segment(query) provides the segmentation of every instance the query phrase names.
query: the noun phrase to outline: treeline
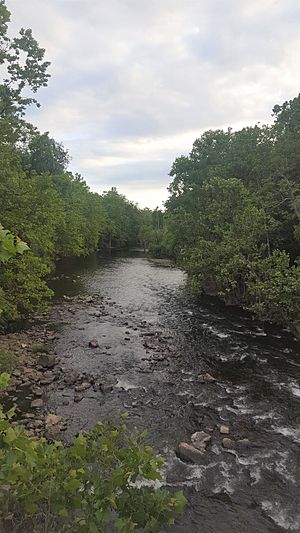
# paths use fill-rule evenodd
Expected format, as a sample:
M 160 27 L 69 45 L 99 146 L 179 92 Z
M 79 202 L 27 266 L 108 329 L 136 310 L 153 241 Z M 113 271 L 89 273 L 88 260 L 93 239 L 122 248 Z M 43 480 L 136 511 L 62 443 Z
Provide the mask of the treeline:
M 170 197 L 166 204 L 165 227 L 161 245 L 167 253 L 174 255 L 189 275 L 190 285 L 197 294 L 202 292 L 220 296 L 227 304 L 236 304 L 254 312 L 261 319 L 288 325 L 298 328 L 300 321 L 300 118 L 300 96 L 273 108 L 273 125 L 248 127 L 237 131 L 209 130 L 196 140 L 188 157 L 182 156 L 175 160 L 171 172 Z
M 135 204 L 129 201 L 114 188 L 100 195 L 91 191 L 82 177 L 68 171 L 69 155 L 62 145 L 50 137 L 48 133 L 41 133 L 23 118 L 28 105 L 39 105 L 34 96 L 39 88 L 47 85 L 49 63 L 44 60 L 45 50 L 39 47 L 30 30 L 22 29 L 17 38 L 10 38 L 8 30 L 10 15 L 4 1 L 0 0 L 0 66 L 6 77 L 0 85 L 0 222 L 2 229 L 0 236 L 0 248 L 6 229 L 27 243 L 31 250 L 5 263 L 0 261 L 0 327 L 8 322 L 35 310 L 42 310 L 51 293 L 45 280 L 58 257 L 88 254 L 100 248 L 138 245 L 142 234 L 143 244 L 148 240 L 141 228 L 148 227 L 148 238 L 150 234 L 151 211 L 140 211 Z

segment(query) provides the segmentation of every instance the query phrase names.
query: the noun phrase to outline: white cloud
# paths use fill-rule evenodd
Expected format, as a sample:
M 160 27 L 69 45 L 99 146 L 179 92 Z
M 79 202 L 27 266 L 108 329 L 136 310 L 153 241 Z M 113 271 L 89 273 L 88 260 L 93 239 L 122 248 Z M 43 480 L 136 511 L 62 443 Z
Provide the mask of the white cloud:
M 132 200 L 155 206 L 165 199 L 170 167 L 175 157 L 191 150 L 192 141 L 206 129 L 211 128 L 243 125 L 270 121 L 271 110 L 274 105 L 297 95 L 300 89 L 296 73 L 300 71 L 300 40 L 298 36 L 300 17 L 299 0 L 252 0 L 248 3 L 237 0 L 126 0 L 43 0 L 6 0 L 13 16 L 13 28 L 24 26 L 31 27 L 39 42 L 47 51 L 47 58 L 52 62 L 50 86 L 39 93 L 42 109 L 31 110 L 28 116 L 42 130 L 48 130 L 58 140 L 62 140 L 72 155 L 72 169 L 81 172 L 95 191 L 115 185 Z

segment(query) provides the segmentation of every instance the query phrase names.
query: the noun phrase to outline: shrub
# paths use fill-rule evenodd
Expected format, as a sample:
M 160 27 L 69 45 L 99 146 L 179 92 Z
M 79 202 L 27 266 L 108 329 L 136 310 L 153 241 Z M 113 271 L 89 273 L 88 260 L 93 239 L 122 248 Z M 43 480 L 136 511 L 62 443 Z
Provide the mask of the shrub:
M 10 351 L 6 350 L 0 349 L 0 373 L 3 372 L 10 372 L 15 369 L 18 363 L 18 360 L 14 353 Z
M 129 533 L 139 527 L 152 532 L 158 532 L 161 525 L 174 523 L 174 514 L 182 511 L 186 499 L 181 492 L 171 495 L 165 490 L 143 486 L 143 481 L 162 479 L 159 470 L 163 462 L 161 457 L 154 455 L 153 449 L 144 443 L 145 434 L 130 434 L 124 422 L 126 415 L 122 415 L 119 424 L 111 421 L 100 422 L 88 433 L 77 436 L 69 447 L 65 446 L 60 442 L 48 443 L 44 437 L 37 440 L 29 437 L 22 426 L 14 426 L 11 421 L 14 415 L 14 407 L 6 413 L 0 411 L 0 531 L 10 531 L 61 532 L 65 531 L 95 533 L 104 531 L 113 524 L 117 532 Z M 2 374 L 0 381 L 5 385 L 8 381 L 8 375 Z

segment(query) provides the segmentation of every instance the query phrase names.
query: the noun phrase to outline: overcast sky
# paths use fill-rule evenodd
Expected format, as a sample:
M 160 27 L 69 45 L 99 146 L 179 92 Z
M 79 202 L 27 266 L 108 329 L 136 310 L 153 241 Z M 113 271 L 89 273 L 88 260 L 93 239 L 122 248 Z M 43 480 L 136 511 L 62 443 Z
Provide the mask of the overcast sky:
M 55 139 L 64 143 L 72 156 L 71 169 L 82 174 L 92 189 L 101 192 L 113 186 L 143 207 L 161 205 L 167 196 L 168 174 L 175 157 L 189 152 L 194 141 L 205 129 L 231 126 L 235 127 L 270 121 L 272 106 L 298 95 L 300 87 L 300 0 L 6 0 L 12 15 L 12 26 L 14 30 L 22 26 L 31 28 L 40 45 L 46 48 L 46 57 L 51 63 L 51 78 L 47 88 L 39 91 L 38 98 L 43 107 L 29 111 L 28 118 L 42 131 L 48 131 Z

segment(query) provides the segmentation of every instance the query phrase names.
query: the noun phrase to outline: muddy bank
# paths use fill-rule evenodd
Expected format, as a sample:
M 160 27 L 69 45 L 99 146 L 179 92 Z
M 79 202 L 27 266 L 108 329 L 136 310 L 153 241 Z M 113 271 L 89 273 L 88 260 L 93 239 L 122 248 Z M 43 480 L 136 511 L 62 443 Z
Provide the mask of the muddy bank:
M 237 533 L 300 531 L 299 460 L 300 426 L 299 346 L 287 332 L 263 326 L 213 303 L 200 305 L 185 292 L 185 275 L 175 268 L 155 263 L 137 255 L 133 257 L 90 258 L 60 265 L 52 285 L 58 297 L 48 317 L 41 317 L 36 342 L 48 343 L 47 336 L 52 336 L 50 354 L 58 358 L 53 369 L 35 368 L 40 374 L 36 385 L 42 388 L 42 406 L 33 408 L 26 404 L 26 413 L 43 422 L 39 429 L 68 440 L 81 429 L 88 429 L 97 420 L 124 410 L 129 412 L 129 424 L 149 431 L 148 441 L 165 457 L 163 485 L 173 489 L 183 488 L 189 502 L 184 515 L 170 531 Z M 41 376 L 50 371 L 56 376 L 49 384 L 41 385 Z M 45 419 L 49 413 L 55 417 Z

